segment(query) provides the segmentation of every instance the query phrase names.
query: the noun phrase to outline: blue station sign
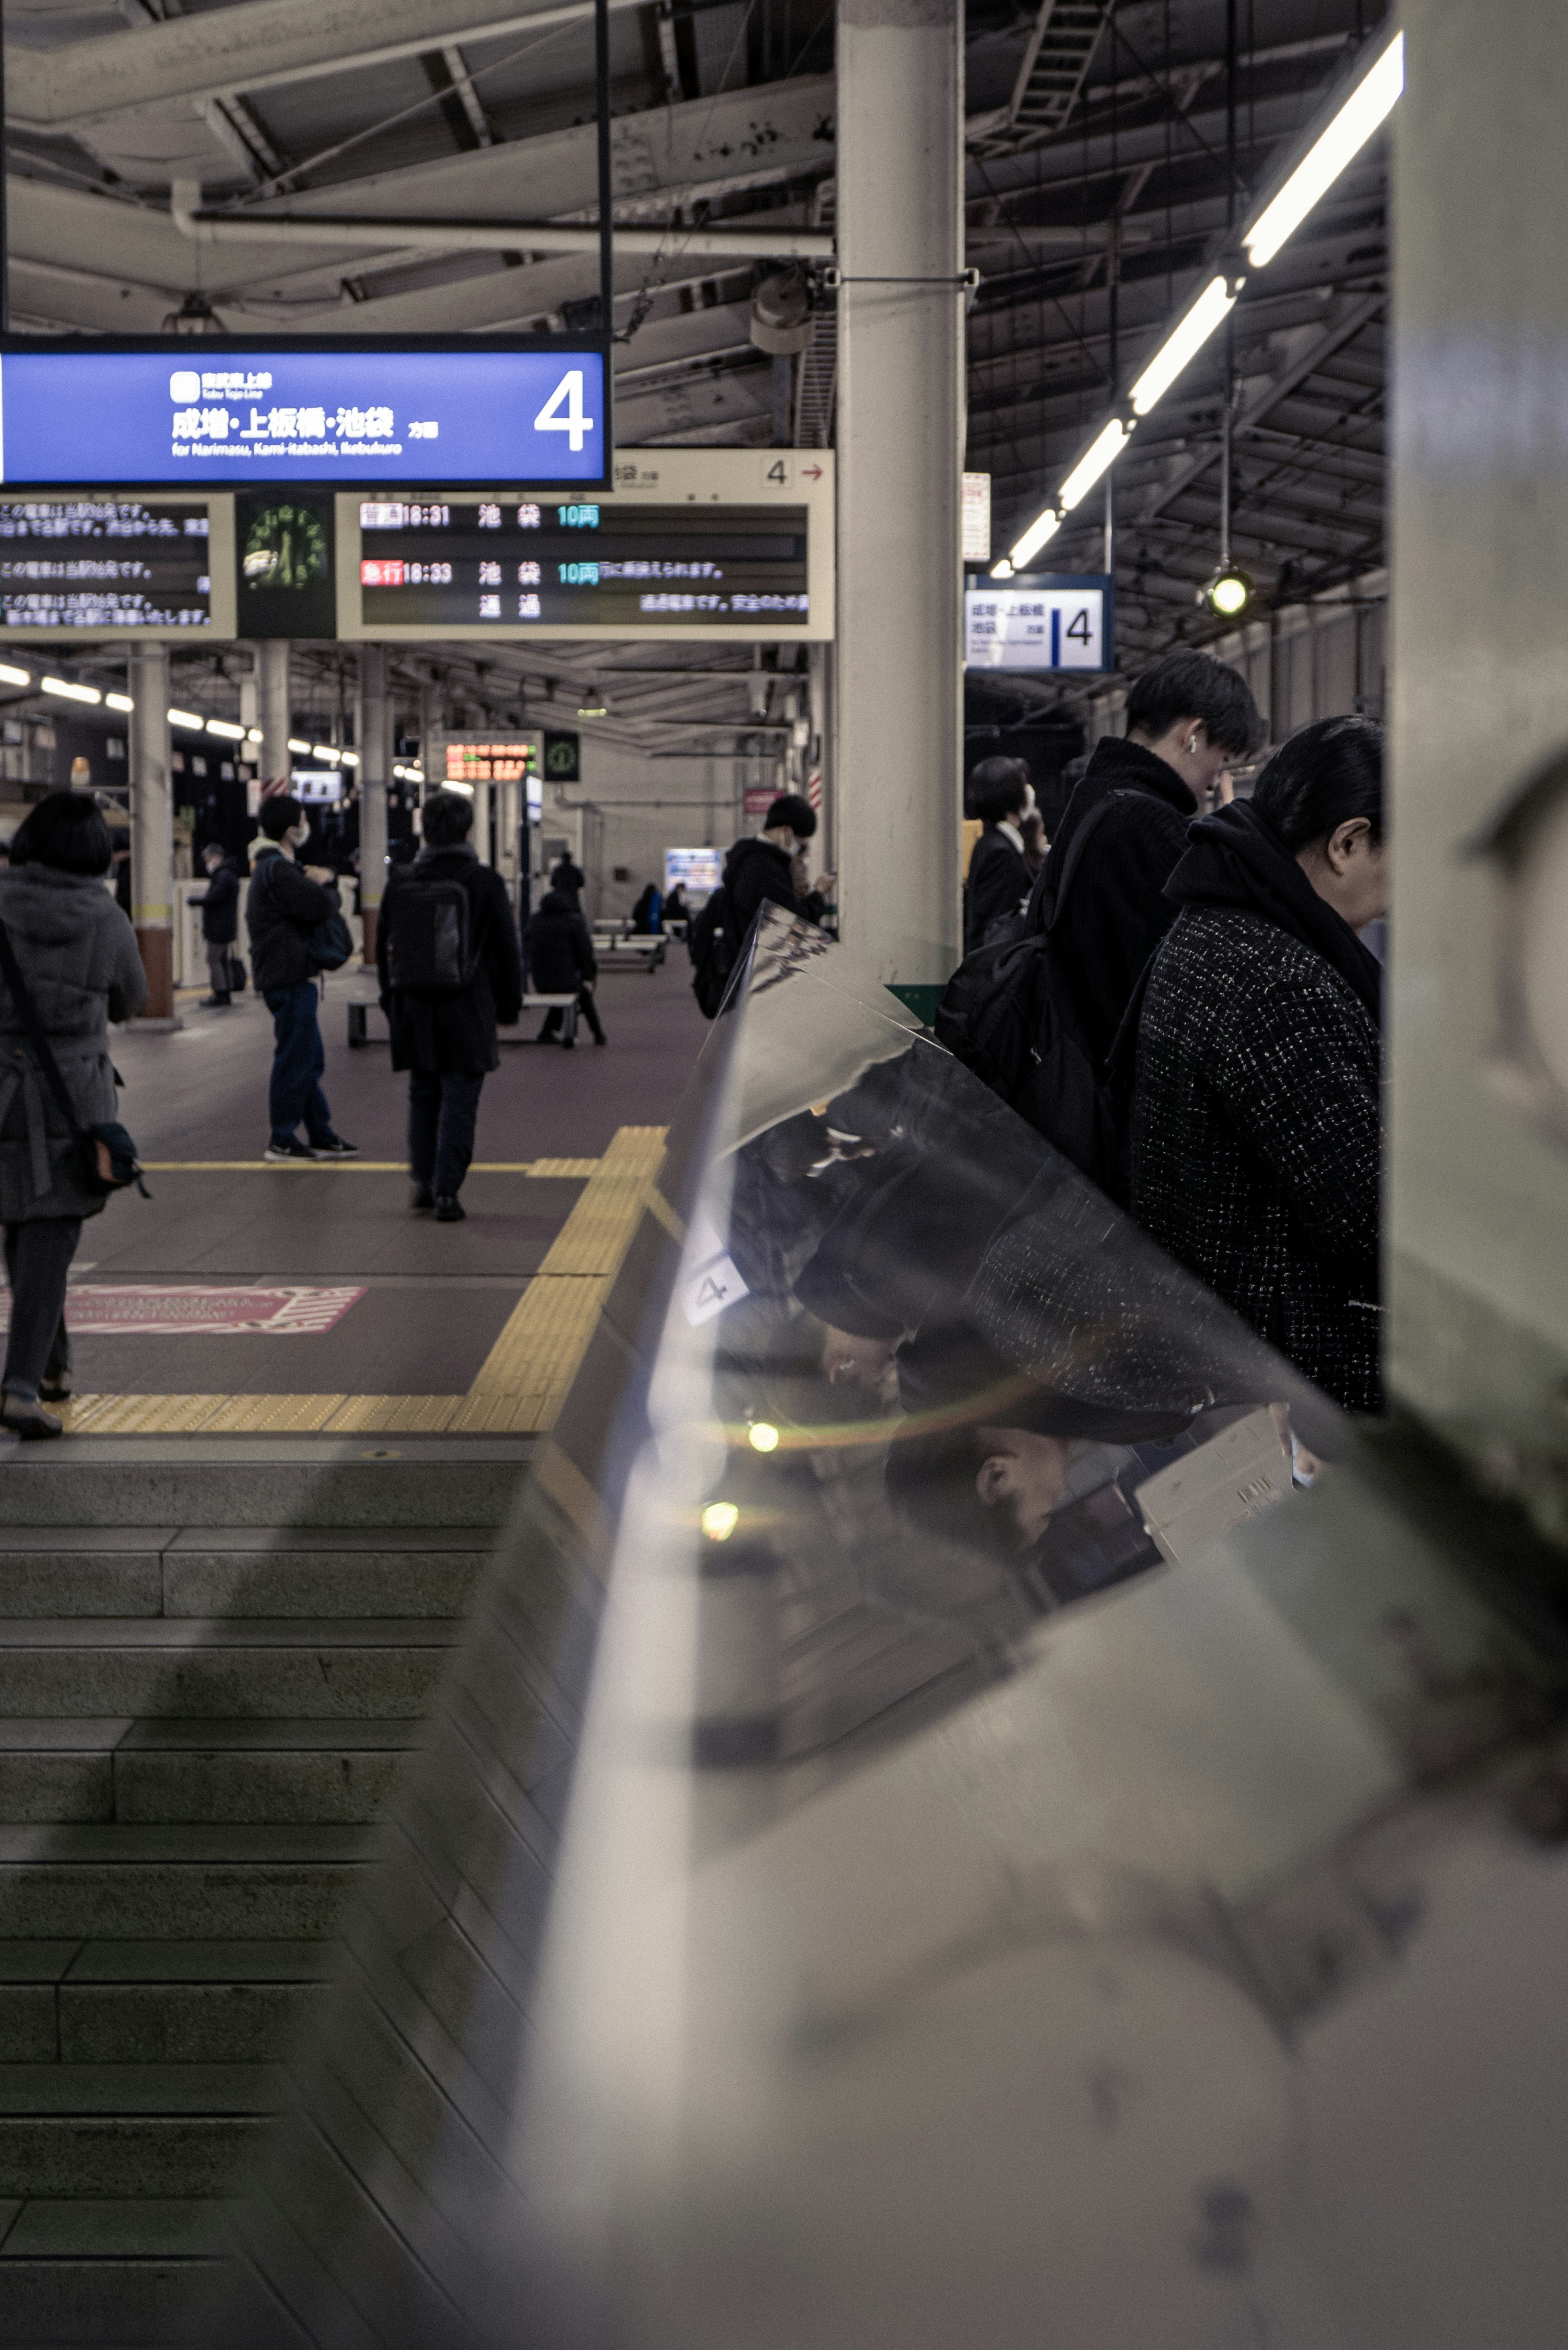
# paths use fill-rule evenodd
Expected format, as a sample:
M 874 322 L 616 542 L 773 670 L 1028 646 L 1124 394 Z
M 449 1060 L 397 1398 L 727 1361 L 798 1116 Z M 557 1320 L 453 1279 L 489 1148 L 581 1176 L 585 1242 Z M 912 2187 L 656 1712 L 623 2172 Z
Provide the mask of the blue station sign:
M 496 338 L 389 344 L 373 338 L 276 343 L 224 338 L 85 343 L 11 338 L 0 345 L 0 482 L 11 486 L 260 488 L 292 483 L 597 486 L 607 481 L 611 436 L 604 348 Z

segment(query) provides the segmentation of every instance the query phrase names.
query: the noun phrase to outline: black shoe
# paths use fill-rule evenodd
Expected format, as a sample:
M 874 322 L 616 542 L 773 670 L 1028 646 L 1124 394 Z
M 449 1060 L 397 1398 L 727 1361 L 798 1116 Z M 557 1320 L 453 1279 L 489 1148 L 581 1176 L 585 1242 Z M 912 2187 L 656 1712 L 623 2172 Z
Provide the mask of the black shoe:
M 231 997 L 227 994 L 222 995 L 212 995 L 200 999 L 200 1008 L 232 1008 Z
M 466 1220 L 466 1213 L 455 1195 L 437 1195 L 434 1203 L 434 1220 L 441 1222 L 451 1222 Z
M 269 1141 L 264 1152 L 264 1160 L 281 1163 L 312 1163 L 317 1155 L 314 1149 L 296 1137 L 290 1137 L 286 1142 Z
M 352 1159 L 359 1155 L 358 1147 L 339 1137 L 334 1136 L 322 1142 L 311 1142 L 308 1154 L 316 1159 Z
M 63 1420 L 42 1409 L 37 1403 L 7 1395 L 0 1404 L 0 1427 L 17 1436 L 24 1441 L 58 1438 L 64 1434 Z
M 410 1201 L 411 1212 L 421 1215 L 430 1214 L 434 1211 L 436 1203 L 432 1191 L 429 1185 L 422 1183 L 415 1183 Z
M 607 1044 L 607 1037 L 605 1034 L 601 1033 L 594 1036 L 594 1044 L 596 1047 L 602 1047 Z
M 73 1391 L 68 1385 L 52 1383 L 46 1379 L 40 1382 L 39 1401 L 46 1404 L 58 1404 L 69 1402 Z

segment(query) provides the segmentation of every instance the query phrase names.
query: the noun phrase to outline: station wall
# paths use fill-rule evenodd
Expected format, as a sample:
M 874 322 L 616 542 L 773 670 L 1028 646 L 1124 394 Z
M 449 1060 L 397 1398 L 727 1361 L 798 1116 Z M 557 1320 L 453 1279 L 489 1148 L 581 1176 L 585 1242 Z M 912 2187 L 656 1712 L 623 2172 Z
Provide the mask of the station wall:
M 547 837 L 561 809 L 581 814 L 581 859 L 587 878 L 586 910 L 594 916 L 626 916 L 649 879 L 661 888 L 665 847 L 714 845 L 724 848 L 757 822 L 742 813 L 747 782 L 772 779 L 772 767 L 763 777 L 763 763 L 723 757 L 653 756 L 644 748 L 626 746 L 584 733 L 582 739 L 583 783 L 545 795 L 543 831 Z

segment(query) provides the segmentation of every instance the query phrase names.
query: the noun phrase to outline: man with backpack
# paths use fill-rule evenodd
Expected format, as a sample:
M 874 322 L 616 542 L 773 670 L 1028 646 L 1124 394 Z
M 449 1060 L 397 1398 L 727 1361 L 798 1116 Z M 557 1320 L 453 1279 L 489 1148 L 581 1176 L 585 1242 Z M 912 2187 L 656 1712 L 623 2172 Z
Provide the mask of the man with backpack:
M 764 903 L 776 904 L 791 915 L 821 923 L 836 876 L 820 874 L 812 890 L 803 894 L 796 884 L 795 859 L 816 831 L 816 815 L 804 795 L 790 793 L 774 800 L 760 835 L 737 841 L 727 856 L 722 881 L 688 928 L 688 948 L 693 966 L 693 990 L 707 1018 L 717 1016 L 730 976 L 743 950 L 759 910 Z
M 408 1130 L 412 1211 L 447 1223 L 465 1219 L 459 1193 L 472 1158 L 479 1102 L 485 1075 L 499 1066 L 497 1025 L 514 1025 L 522 1015 L 523 972 L 516 926 L 504 882 L 496 871 L 480 862 L 468 837 L 474 814 L 470 797 L 442 790 L 425 801 L 422 814 L 423 847 L 411 863 L 390 875 L 378 929 L 377 957 L 382 1003 L 391 1032 L 392 1068 L 410 1072 Z
M 321 970 L 339 967 L 351 950 L 338 904 L 335 876 L 328 868 L 299 868 L 294 855 L 308 839 L 309 819 L 292 795 L 276 794 L 262 801 L 259 837 L 251 847 L 252 874 L 245 905 L 254 983 L 275 1019 L 275 1053 L 269 1086 L 270 1138 L 263 1157 L 272 1162 L 355 1159 L 358 1149 L 335 1133 L 321 1083 L 326 1057 L 318 1023 L 317 978 Z M 303 1118 L 307 1139 L 301 1140 L 296 1130 Z
M 596 1047 L 608 1043 L 592 991 L 598 972 L 592 940 L 574 893 L 554 887 L 545 893 L 527 927 L 527 961 L 533 992 L 541 994 L 566 994 L 576 992 L 577 1009 L 591 1029 Z M 535 1042 L 549 1043 L 562 1028 L 565 1006 L 556 1005 L 549 1010 Z

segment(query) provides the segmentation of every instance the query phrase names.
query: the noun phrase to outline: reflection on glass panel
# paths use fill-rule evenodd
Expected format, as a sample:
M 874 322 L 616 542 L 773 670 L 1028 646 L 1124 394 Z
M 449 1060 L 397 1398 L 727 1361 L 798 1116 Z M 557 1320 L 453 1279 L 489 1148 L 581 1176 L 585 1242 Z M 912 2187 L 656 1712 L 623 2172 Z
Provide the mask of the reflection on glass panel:
M 818 931 L 772 913 L 676 1118 L 657 1181 L 627 1201 L 626 1246 L 581 1373 L 483 1593 L 383 1868 L 353 1918 L 347 1970 L 220 2283 L 226 2342 L 764 2350 L 1386 2350 L 1480 2343 L 1511 2243 L 1510 2341 L 1550 2342 L 1568 2074 L 1552 1984 L 1568 1892 L 1552 1846 L 1568 1817 L 1552 1734 L 1564 1650 L 1551 1577 L 1478 1560 L 1463 1504 L 1410 1443 L 1368 1451 L 1331 1407 L 954 1062 Z

